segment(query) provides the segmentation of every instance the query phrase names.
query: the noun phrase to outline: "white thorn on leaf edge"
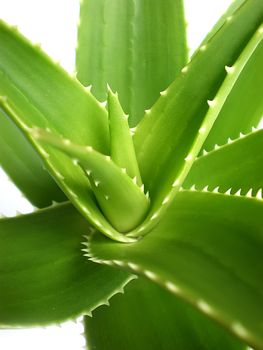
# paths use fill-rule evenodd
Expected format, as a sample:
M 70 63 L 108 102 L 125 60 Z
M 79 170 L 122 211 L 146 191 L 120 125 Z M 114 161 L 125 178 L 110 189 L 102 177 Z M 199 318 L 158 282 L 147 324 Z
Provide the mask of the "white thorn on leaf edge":
M 246 198 L 247 197 L 251 198 L 252 196 L 253 189 L 252 188 L 250 189 L 249 190 L 246 194 Z
M 225 66 L 225 71 L 226 69 L 227 74 L 230 74 L 234 72 L 235 68 L 232 66 Z
M 215 99 L 213 100 L 207 100 L 207 105 L 208 103 L 209 107 L 214 107 L 216 104 L 216 100 Z
M 132 178 L 133 183 L 136 184 L 137 184 L 137 177 L 136 176 Z
M 190 187 L 190 191 L 196 191 L 196 185 L 194 184 Z
M 235 323 L 232 323 L 231 327 L 234 332 L 235 333 L 240 336 L 243 337 L 247 338 L 248 334 L 248 333 L 244 326 L 241 324 L 237 322 L 233 322 Z
M 176 179 L 173 184 L 172 187 L 176 187 L 180 185 L 180 183 L 179 179 Z
M 86 90 L 89 92 L 91 92 L 92 86 L 93 85 L 89 85 L 85 87 L 85 91 Z
M 104 109 L 107 105 L 107 99 L 106 101 L 100 102 L 99 101 L 100 107 L 101 105 Z
M 193 160 L 193 156 L 190 152 L 184 160 L 186 161 L 190 161 Z
M 201 46 L 199 50 L 201 51 L 205 51 L 207 49 L 207 45 L 205 44 Z
M 235 194 L 235 196 L 241 196 L 241 189 L 239 189 Z
M 209 304 L 204 301 L 205 300 L 199 299 L 201 300 L 198 300 L 196 304 L 198 308 L 202 311 L 207 314 L 212 314 L 213 312 L 213 310 Z
M 231 195 L 231 192 L 232 188 L 230 188 L 223 194 L 227 195 Z
M 215 193 L 219 193 L 219 186 L 217 186 L 217 188 L 216 186 L 212 192 Z
M 162 96 L 168 95 L 167 94 L 167 90 L 163 90 L 165 91 L 161 91 L 160 94 Z
M 86 146 L 85 149 L 86 151 L 90 152 L 94 151 L 93 150 L 92 146 Z
M 256 195 L 257 200 L 258 199 L 262 199 L 262 189 L 259 189 Z
M 200 128 L 199 131 L 200 134 L 204 134 L 206 132 L 206 128 L 204 126 Z

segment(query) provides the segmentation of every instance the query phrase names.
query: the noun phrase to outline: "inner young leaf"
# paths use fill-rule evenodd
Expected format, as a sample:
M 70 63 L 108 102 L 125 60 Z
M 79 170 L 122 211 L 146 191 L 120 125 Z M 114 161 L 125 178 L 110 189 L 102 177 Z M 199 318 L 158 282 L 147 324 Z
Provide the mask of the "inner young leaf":
M 71 160 L 80 165 L 90 181 L 91 186 L 100 208 L 111 224 L 120 232 L 127 232 L 137 227 L 145 217 L 148 211 L 149 205 L 149 199 L 144 193 L 143 188 L 138 186 L 136 182 L 124 172 L 113 162 L 109 156 L 101 154 L 89 146 L 82 146 L 74 144 L 69 140 L 63 139 L 41 129 L 33 129 L 34 137 L 40 141 L 44 141 L 50 145 L 62 151 L 73 159 Z

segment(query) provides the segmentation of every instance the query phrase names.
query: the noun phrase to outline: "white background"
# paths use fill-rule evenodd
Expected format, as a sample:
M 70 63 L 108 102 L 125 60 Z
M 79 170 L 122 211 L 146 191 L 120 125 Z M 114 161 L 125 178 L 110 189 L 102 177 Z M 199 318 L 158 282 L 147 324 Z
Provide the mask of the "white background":
M 74 72 L 74 52 L 76 44 L 77 27 L 79 7 L 79 0 L 0 0 L 0 18 L 20 28 L 18 29 L 35 43 L 40 43 L 46 52 L 52 56 L 55 60 L 60 61 L 63 67 L 69 71 Z M 48 350 L 77 350 L 82 349 L 85 343 L 80 334 L 83 330 L 82 324 L 79 320 L 77 323 L 67 322 L 60 326 L 52 326 L 45 328 L 22 330 L 0 330 L 0 350 Z M 188 24 L 188 36 L 189 44 L 192 49 L 196 47 L 216 21 L 218 17 L 222 14 L 231 2 L 231 0 L 185 0 L 185 7 Z M 26 201 L 0 168 L 0 213 L 9 216 L 15 215 L 17 210 L 23 213 L 31 211 L 32 209 L 31 205 Z

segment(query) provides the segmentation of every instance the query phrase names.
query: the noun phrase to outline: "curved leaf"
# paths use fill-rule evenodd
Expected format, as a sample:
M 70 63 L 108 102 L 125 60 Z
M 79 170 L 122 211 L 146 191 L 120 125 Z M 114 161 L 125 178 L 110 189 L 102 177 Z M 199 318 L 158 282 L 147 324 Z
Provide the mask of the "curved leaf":
M 87 219 L 99 228 L 103 227 L 104 231 L 116 232 L 101 213 L 97 205 L 87 179 L 80 167 L 74 165 L 70 159 L 56 150 L 40 145 L 32 136 L 32 127 L 41 127 L 63 136 L 79 144 L 91 146 L 104 153 L 109 152 L 109 135 L 107 113 L 105 107 L 98 102 L 76 79 L 72 79 L 37 48 L 28 43 L 20 34 L 0 22 L 0 94 L 6 95 L 0 101 L 0 105 L 20 128 L 42 158 L 45 166 L 71 201 Z
M 94 313 L 92 318 L 88 317 L 85 318 L 85 331 L 89 348 L 91 350 L 99 349 L 104 350 L 120 349 L 125 350 L 143 349 L 160 350 L 181 350 L 185 349 L 190 350 L 247 350 L 246 346 L 232 337 L 223 329 L 214 324 L 203 315 L 185 303 L 184 303 L 160 287 L 140 277 L 137 281 L 131 282 L 123 295 L 117 295 L 111 299 L 109 308 L 104 306 L 97 309 Z
M 231 193 L 235 193 L 240 190 L 240 194 L 244 194 L 251 190 L 251 194 L 255 195 L 263 186 L 263 153 L 258 150 L 263 149 L 263 129 L 244 136 L 244 135 L 239 139 L 232 142 L 230 138 L 230 143 L 221 147 L 217 148 L 209 153 L 198 158 L 194 163 L 189 174 L 184 183 L 184 188 L 189 188 L 193 185 L 195 185 L 197 189 L 203 189 L 206 185 L 210 191 L 211 190 L 218 187 L 219 192 L 225 192 L 231 188 Z
M 262 281 L 263 267 L 262 259 L 263 243 L 263 201 L 255 198 L 240 197 L 217 194 L 184 191 L 179 193 L 163 219 L 150 233 L 138 242 L 129 244 L 115 243 L 97 234 L 93 235 L 89 243 L 89 253 L 93 261 L 119 266 L 136 272 L 149 278 L 192 304 L 208 316 L 216 320 L 227 328 L 231 332 L 245 341 L 254 348 L 263 350 L 263 320 L 262 316 L 263 300 L 263 285 Z
M 126 113 L 130 114 L 130 123 L 135 126 L 142 117 L 145 109 L 149 109 L 157 99 L 159 94 L 163 90 L 172 82 L 179 71 L 185 65 L 187 57 L 186 30 L 182 0 L 132 0 L 128 1 L 118 0 L 85 0 L 81 2 L 80 17 L 80 24 L 78 34 L 78 45 L 76 58 L 77 76 L 84 85 L 92 85 L 92 91 L 99 100 L 107 100 L 107 83 L 119 93 L 120 101 Z
M 5 171 L 16 185 L 23 193 L 27 197 L 31 203 L 38 207 L 45 207 L 49 205 L 54 201 L 60 202 L 66 200 L 66 197 L 49 174 L 43 168 L 40 158 L 25 138 L 17 127 L 7 116 L 4 112 L 0 110 L 0 165 Z
M 149 207 L 149 199 L 144 193 L 143 189 L 116 165 L 109 156 L 106 156 L 94 150 L 93 148 L 80 146 L 72 143 L 69 140 L 61 139 L 50 133 L 39 129 L 33 129 L 33 134 L 36 139 L 48 144 L 63 152 L 73 159 L 84 171 L 91 184 L 94 193 L 102 211 L 107 218 L 118 231 L 113 233 L 102 229 L 104 233 L 113 239 L 124 242 L 128 242 L 129 238 L 118 232 L 126 232 L 139 225 L 146 215 Z
M 259 0 L 246 0 L 234 12 L 230 21 L 226 20 L 224 24 L 196 54 L 178 77 L 166 90 L 162 92 L 161 96 L 137 127 L 134 137 L 135 148 L 143 182 L 150 191 L 151 198 L 158 198 L 157 208 L 170 189 L 182 167 L 187 161 L 192 162 L 196 154 L 189 154 L 199 130 L 200 130 L 199 139 L 203 143 L 209 131 L 201 129 L 206 113 L 213 108 L 216 102 L 214 98 L 225 77 L 229 82 L 231 74 L 227 76 L 225 66 L 232 67 L 252 37 L 261 36 L 262 29 L 255 33 L 262 22 L 263 10 L 263 2 Z M 248 60 L 254 51 L 255 47 L 242 58 Z M 220 51 L 220 55 L 214 54 Z M 196 146 L 195 151 L 199 152 Z
M 202 62 L 205 66 L 211 64 L 206 60 L 213 60 L 212 65 L 216 73 L 222 63 L 220 58 L 218 63 L 212 56 L 215 48 L 224 37 L 219 36 L 220 40 L 216 39 L 207 44 L 207 49 L 195 59 L 186 72 L 185 81 L 178 78 L 159 101 L 152 109 L 146 123 L 146 127 L 141 124 L 144 129 L 144 142 L 141 146 L 139 157 L 145 152 L 149 155 L 144 160 L 145 164 L 140 168 L 143 180 L 146 186 L 146 191 L 149 187 L 152 206 L 144 224 L 137 231 L 131 233 L 132 236 L 138 236 L 144 234 L 159 221 L 176 194 L 180 188 L 186 177 L 205 140 L 219 115 L 228 97 L 243 71 L 246 64 L 259 48 L 263 38 L 263 26 L 260 26 L 249 41 L 222 83 L 216 95 L 213 100 L 208 100 L 209 109 L 205 115 L 200 114 L 200 119 L 198 123 L 198 114 L 189 113 L 183 110 L 189 105 L 189 100 L 188 92 L 200 94 L 195 90 L 198 84 L 194 81 L 201 80 L 199 76 L 194 77 L 194 74 L 199 74 L 196 68 L 203 69 L 198 65 Z M 235 34 L 236 26 L 240 26 L 242 17 L 236 13 L 236 18 L 235 25 L 228 27 L 229 34 Z M 160 119 L 154 125 L 152 129 L 147 130 L 147 121 L 152 120 L 154 115 Z M 199 97 L 204 96 L 207 92 L 207 86 L 201 86 L 204 90 Z M 151 183 L 147 182 L 147 178 L 151 178 Z M 148 175 L 143 172 L 147 168 Z M 191 82 L 187 79 L 191 76 Z
M 252 127 L 256 127 L 259 123 L 263 115 L 263 101 L 262 97 L 263 85 L 263 71 L 262 67 L 263 57 L 263 42 L 261 42 L 257 49 L 245 66 L 243 71 L 228 97 L 214 125 L 203 146 L 206 151 L 213 149 L 214 145 L 217 144 L 221 145 L 227 142 L 228 137 L 234 139 L 238 137 L 240 132 L 247 134 L 249 131 L 250 133 Z M 232 67 L 230 71 L 236 68 Z
M 64 204 L 36 212 L 36 213 L 10 219 L 0 219 L 0 325 L 7 326 L 20 326 L 55 323 L 90 312 L 99 305 L 106 303 L 111 295 L 121 291 L 123 287 L 132 277 L 125 272 L 89 262 L 83 255 L 81 243 L 83 234 L 89 234 L 90 226 L 70 204 Z
M 117 93 L 114 94 L 110 89 L 108 95 L 108 109 L 109 117 L 110 139 L 110 152 L 112 160 L 121 168 L 123 168 L 128 175 L 132 178 L 136 177 L 136 181 L 141 187 L 142 183 L 141 178 L 133 143 L 132 136 L 127 119 L 128 117 L 124 112 L 119 102 Z

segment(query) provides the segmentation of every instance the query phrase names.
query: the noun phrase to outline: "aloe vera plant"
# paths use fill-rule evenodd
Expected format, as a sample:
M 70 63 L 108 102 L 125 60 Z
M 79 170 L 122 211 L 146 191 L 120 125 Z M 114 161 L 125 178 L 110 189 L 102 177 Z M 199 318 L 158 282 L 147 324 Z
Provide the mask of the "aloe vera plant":
M 0 325 L 13 327 L 51 324 L 83 316 L 89 349 L 180 349 L 263 349 L 263 194 L 263 132 L 259 126 L 263 112 L 263 0 L 235 0 L 189 60 L 188 58 L 183 0 L 82 0 L 76 57 L 76 76 L 71 76 L 49 58 L 38 46 L 34 46 L 14 28 L 0 21 L 0 163 L 13 181 L 36 207 L 35 213 L 0 219 Z

